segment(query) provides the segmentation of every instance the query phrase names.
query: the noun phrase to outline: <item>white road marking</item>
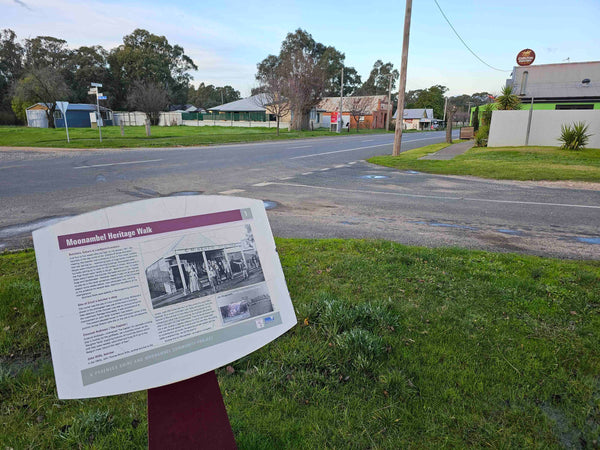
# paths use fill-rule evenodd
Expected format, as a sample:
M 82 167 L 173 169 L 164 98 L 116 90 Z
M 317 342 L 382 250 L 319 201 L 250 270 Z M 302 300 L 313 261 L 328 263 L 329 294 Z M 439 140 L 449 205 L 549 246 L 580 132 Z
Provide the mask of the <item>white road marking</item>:
M 288 180 L 294 178 L 290 176 L 286 177 L 282 177 L 278 178 L 280 180 Z
M 290 160 L 307 158 L 312 157 L 333 154 L 346 152 L 378 147 L 392 145 L 392 143 L 384 143 L 382 144 L 378 144 L 369 146 L 365 146 L 347 149 L 328 152 L 318 153 L 293 157 L 288 159 Z M 417 139 L 412 140 L 408 140 L 404 143 L 406 143 L 429 140 L 439 139 L 439 137 L 431 137 L 427 138 Z
M 113 163 L 101 164 L 93 165 L 81 166 L 73 167 L 73 169 L 82 169 L 89 168 L 104 167 L 118 165 L 139 164 L 145 163 L 162 161 L 164 159 L 152 159 L 150 160 L 133 161 L 127 162 Z
M 354 148 L 335 151 L 319 153 L 312 154 L 299 156 L 290 158 L 290 160 L 306 158 L 331 154 L 346 152 L 353 151 L 370 148 L 385 146 L 391 145 L 391 143 L 387 143 L 385 144 L 381 144 L 369 146 L 360 147 Z
M 357 163 L 357 161 L 353 161 L 348 163 L 349 165 L 353 165 Z
M 312 172 L 304 172 L 306 173 L 301 173 L 301 175 L 309 175 L 314 173 Z
M 327 171 L 331 169 L 329 168 L 322 168 L 324 169 L 319 169 L 319 171 Z
M 2 169 L 9 169 L 13 168 L 24 167 L 24 165 L 14 165 L 10 166 L 0 167 L 0 171 Z
M 219 192 L 219 194 L 227 195 L 232 194 L 240 193 L 246 191 L 243 189 L 230 189 L 232 190 L 228 190 Z
M 276 183 L 270 182 L 260 182 L 262 183 L 257 183 L 252 185 L 252 186 L 257 187 L 261 187 L 270 185 Z
M 294 149 L 303 148 L 312 147 L 312 145 L 304 145 L 300 146 L 288 147 L 288 149 Z
M 285 186 L 324 190 L 335 191 L 347 193 L 347 192 L 367 194 L 377 194 L 416 198 L 423 198 L 441 200 L 459 200 L 471 202 L 514 204 L 545 206 L 552 206 L 591 209 L 600 209 L 600 206 L 592 205 L 565 204 L 559 203 L 534 202 L 522 201 L 487 199 L 483 199 L 463 197 L 453 197 L 402 193 L 381 191 L 359 190 L 353 190 L 337 188 L 289 183 L 269 183 Z

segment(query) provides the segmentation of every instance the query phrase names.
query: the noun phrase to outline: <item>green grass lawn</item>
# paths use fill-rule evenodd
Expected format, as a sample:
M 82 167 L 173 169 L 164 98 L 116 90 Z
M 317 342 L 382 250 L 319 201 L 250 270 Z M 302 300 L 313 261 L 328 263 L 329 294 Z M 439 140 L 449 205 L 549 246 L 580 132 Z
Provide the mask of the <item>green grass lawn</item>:
M 418 160 L 424 155 L 435 152 L 449 145 L 444 143 L 431 145 L 403 153 L 397 157 L 387 156 L 378 156 L 367 160 L 372 163 L 404 170 L 412 170 L 439 174 L 468 175 L 486 178 L 522 180 L 566 180 L 596 182 L 600 182 L 600 149 L 587 149 L 579 151 L 569 151 L 554 147 L 532 147 L 474 148 L 450 160 L 443 161 L 429 160 Z
M 264 348 L 232 364 L 234 371 L 216 370 L 239 449 L 396 448 L 484 447 L 499 448 L 598 448 L 600 424 L 600 262 L 571 261 L 453 249 L 423 249 L 382 241 L 277 239 L 278 249 L 299 323 L 290 332 Z M 97 399 L 57 401 L 33 251 L 0 255 L 0 449 L 55 448 L 139 449 L 147 445 L 145 392 Z
M 205 126 L 201 127 L 187 126 L 165 127 L 152 127 L 150 137 L 146 136 L 144 127 L 140 126 L 125 127 L 125 136 L 121 136 L 120 127 L 113 126 L 101 128 L 103 140 L 100 144 L 98 130 L 89 128 L 69 128 L 71 143 L 67 143 L 65 129 L 50 129 L 0 126 L 0 146 L 32 147 L 79 148 L 112 148 L 189 146 L 285 139 L 333 136 L 340 136 L 336 133 L 321 128 L 314 131 L 289 131 L 280 128 L 280 136 L 276 135 L 276 128 L 258 127 L 247 128 L 237 127 Z M 386 133 L 385 130 L 360 130 L 360 134 L 375 133 Z M 357 133 L 352 129 L 350 133 L 342 132 L 342 136 L 352 136 Z

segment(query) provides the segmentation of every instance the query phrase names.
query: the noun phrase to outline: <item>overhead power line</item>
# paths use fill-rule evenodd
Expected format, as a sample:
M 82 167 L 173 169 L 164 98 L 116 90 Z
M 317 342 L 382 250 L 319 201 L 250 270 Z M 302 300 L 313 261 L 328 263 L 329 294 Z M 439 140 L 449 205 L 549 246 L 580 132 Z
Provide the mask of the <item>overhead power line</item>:
M 462 43 L 469 51 L 474 56 L 481 62 L 492 69 L 497 71 L 504 72 L 510 72 L 510 70 L 504 70 L 493 67 L 477 55 L 468 45 L 459 34 L 449 20 L 440 6 L 437 0 L 434 0 L 435 3 L 446 21 L 458 38 Z

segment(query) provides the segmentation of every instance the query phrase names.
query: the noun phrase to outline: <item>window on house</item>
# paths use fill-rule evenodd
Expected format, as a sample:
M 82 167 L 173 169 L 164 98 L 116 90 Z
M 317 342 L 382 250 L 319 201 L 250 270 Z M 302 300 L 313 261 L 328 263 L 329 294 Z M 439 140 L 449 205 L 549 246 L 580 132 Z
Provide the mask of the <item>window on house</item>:
M 57 120 L 63 119 L 63 116 L 62 111 L 58 110 L 55 110 L 53 116 L 54 114 L 54 119 Z
M 590 110 L 594 108 L 594 104 L 558 104 L 555 106 L 555 110 Z

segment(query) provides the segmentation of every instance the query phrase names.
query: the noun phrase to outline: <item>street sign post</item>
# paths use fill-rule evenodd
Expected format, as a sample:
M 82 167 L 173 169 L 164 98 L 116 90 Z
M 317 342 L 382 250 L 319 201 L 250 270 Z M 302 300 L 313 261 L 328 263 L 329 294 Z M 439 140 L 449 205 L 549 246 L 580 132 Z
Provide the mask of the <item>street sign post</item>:
M 67 137 L 68 143 L 70 143 L 70 139 L 69 135 L 67 117 L 67 111 L 69 103 L 70 102 L 62 101 L 57 101 L 56 104 L 58 108 L 61 112 L 64 118 Z
M 91 93 L 91 95 L 96 95 L 97 117 L 97 122 L 99 133 L 99 137 L 101 143 L 102 141 L 102 134 L 101 130 L 102 124 L 102 119 L 99 107 L 99 97 L 102 95 L 98 90 L 99 87 L 103 87 L 101 83 L 96 83 L 92 82 L 91 85 L 92 87 L 88 93 L 92 92 Z

